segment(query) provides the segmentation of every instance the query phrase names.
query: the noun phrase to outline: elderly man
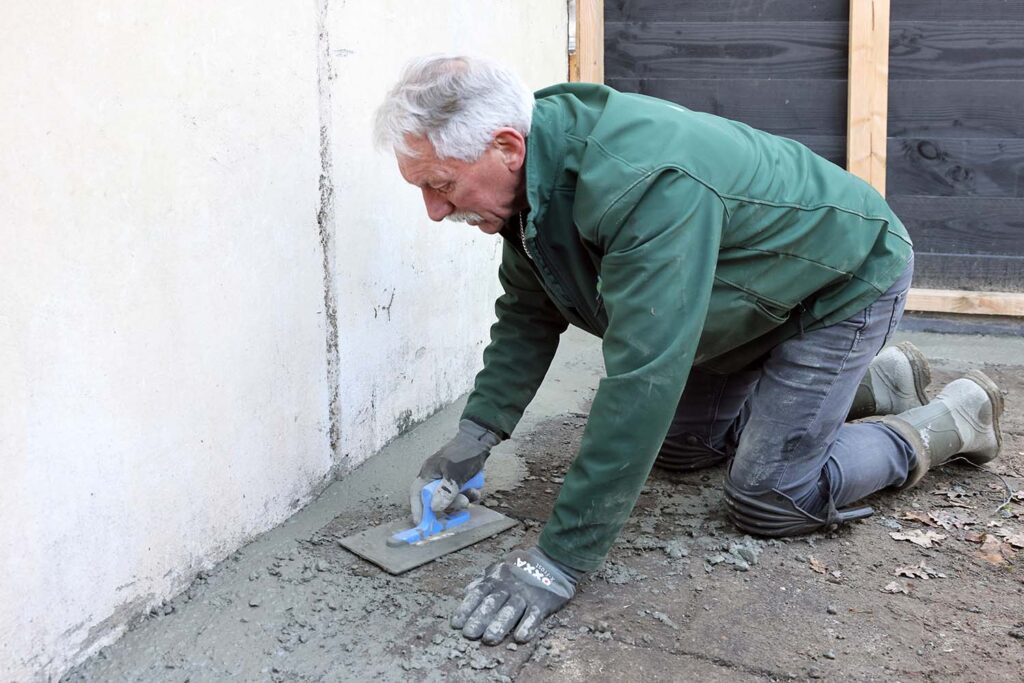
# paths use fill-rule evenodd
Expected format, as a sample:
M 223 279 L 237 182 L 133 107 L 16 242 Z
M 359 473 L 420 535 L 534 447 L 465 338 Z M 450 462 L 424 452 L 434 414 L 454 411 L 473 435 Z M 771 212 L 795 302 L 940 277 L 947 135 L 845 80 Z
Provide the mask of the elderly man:
M 600 381 L 580 448 L 536 546 L 514 551 L 472 582 L 451 623 L 468 637 L 498 644 L 511 631 L 520 643 L 533 637 L 544 619 L 571 599 L 580 578 L 600 565 L 633 508 L 653 464 L 686 470 L 728 463 L 724 495 L 731 519 L 744 532 L 772 536 L 799 534 L 867 516 L 871 508 L 850 506 L 876 490 L 915 485 L 928 470 L 958 454 L 975 463 L 988 462 L 1000 452 L 1001 391 L 979 371 L 954 381 L 927 403 L 928 364 L 909 343 L 882 350 L 901 318 L 912 271 L 912 244 L 903 225 L 873 188 L 794 141 L 669 103 L 592 84 L 562 84 L 530 94 L 512 73 L 490 62 L 466 57 L 427 57 L 411 63 L 377 112 L 377 142 L 394 151 L 404 180 L 420 188 L 429 218 L 462 221 L 503 238 L 499 297 L 489 346 L 454 439 L 426 461 L 412 488 L 413 515 L 418 518 L 419 490 L 429 480 L 443 479 L 438 507 L 465 503 L 457 491 L 482 468 L 491 448 L 511 434 L 549 367 L 561 334 L 570 323 L 601 337 L 607 376 Z M 873 414 L 873 421 L 846 423 Z

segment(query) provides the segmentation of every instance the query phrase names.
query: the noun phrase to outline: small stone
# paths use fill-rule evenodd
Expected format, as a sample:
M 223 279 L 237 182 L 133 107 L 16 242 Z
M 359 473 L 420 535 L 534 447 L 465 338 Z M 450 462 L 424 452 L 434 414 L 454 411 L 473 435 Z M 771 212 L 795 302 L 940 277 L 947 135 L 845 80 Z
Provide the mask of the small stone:
M 248 603 L 250 607 L 256 608 L 255 607 L 260 607 L 260 602 L 258 599 L 254 598 L 250 599 Z
M 824 673 L 816 667 L 810 667 L 807 671 L 807 676 L 812 679 L 820 679 L 824 677 Z
M 823 657 L 830 660 L 835 660 L 836 658 L 836 654 L 831 650 L 828 651 L 824 653 L 823 652 Z
M 610 626 L 608 622 L 602 620 L 597 623 L 597 630 L 602 633 L 611 631 Z
M 1016 629 L 1008 631 L 1008 635 L 1012 637 L 1017 639 L 1024 640 L 1024 629 Z
M 831 615 L 835 615 L 839 613 L 838 612 L 837 608 L 833 605 L 828 605 L 826 609 L 826 612 Z
M 330 564 L 322 559 L 318 559 L 316 562 L 315 567 L 318 572 L 326 572 L 330 571 Z
M 506 647 L 507 650 L 511 651 L 515 651 L 518 649 L 518 645 L 514 642 L 510 642 Z

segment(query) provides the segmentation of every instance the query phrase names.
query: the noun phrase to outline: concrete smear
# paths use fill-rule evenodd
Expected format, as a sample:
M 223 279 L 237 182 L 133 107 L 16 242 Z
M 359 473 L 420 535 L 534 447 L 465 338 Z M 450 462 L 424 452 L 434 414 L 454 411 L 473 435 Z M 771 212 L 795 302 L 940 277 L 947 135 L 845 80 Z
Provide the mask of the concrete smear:
M 466 641 L 446 623 L 471 576 L 516 544 L 533 542 L 549 513 L 586 424 L 586 408 L 600 371 L 597 340 L 570 333 L 543 390 L 515 436 L 492 461 L 488 505 L 522 522 L 515 530 L 397 578 L 391 577 L 338 548 L 338 538 L 403 513 L 405 488 L 423 458 L 450 436 L 462 405 L 453 406 L 400 439 L 286 523 L 237 553 L 67 678 L 74 681 L 341 680 L 507 681 L 678 680 L 695 677 L 710 681 L 820 680 L 1018 680 L 1024 657 L 1020 645 L 1024 549 L 1004 568 L 980 560 L 970 530 L 1024 531 L 1024 501 L 995 512 L 1004 494 L 996 473 L 1015 489 L 1024 488 L 1024 387 L 1019 366 L 996 360 L 1013 358 L 1013 340 L 910 338 L 923 347 L 968 348 L 1007 393 L 1004 456 L 985 472 L 950 465 L 910 492 L 872 496 L 876 516 L 838 530 L 795 539 L 761 540 L 738 533 L 723 513 L 721 468 L 683 475 L 654 471 L 604 567 L 582 583 L 578 597 L 550 621 L 542 637 L 529 645 L 488 647 Z M 948 537 L 938 548 L 924 549 L 889 538 L 890 530 L 921 526 L 905 517 L 906 510 L 932 511 L 950 504 L 950 490 L 974 526 L 943 531 Z M 969 365 L 939 353 L 931 395 Z M 897 576 L 898 568 L 925 562 L 946 576 L 928 581 Z M 896 579 L 908 592 L 893 595 L 884 588 Z
M 316 501 L 277 528 L 265 534 L 198 579 L 185 592 L 138 621 L 123 638 L 65 676 L 67 681 L 104 681 L 323 680 L 458 680 L 501 679 L 498 667 L 512 671 L 530 658 L 531 647 L 514 650 L 488 648 L 466 641 L 446 624 L 471 576 L 525 538 L 523 527 L 400 577 L 391 577 L 343 550 L 336 541 L 350 533 L 407 514 L 406 490 L 424 458 L 451 438 L 464 403 L 464 398 L 413 429 L 327 490 Z M 515 454 L 522 444 L 518 435 L 530 433 L 540 421 L 560 412 L 580 408 L 589 400 L 601 370 L 598 340 L 573 331 L 566 335 L 547 380 L 512 438 L 496 448 L 488 465 L 488 495 L 516 487 L 525 473 L 525 465 Z

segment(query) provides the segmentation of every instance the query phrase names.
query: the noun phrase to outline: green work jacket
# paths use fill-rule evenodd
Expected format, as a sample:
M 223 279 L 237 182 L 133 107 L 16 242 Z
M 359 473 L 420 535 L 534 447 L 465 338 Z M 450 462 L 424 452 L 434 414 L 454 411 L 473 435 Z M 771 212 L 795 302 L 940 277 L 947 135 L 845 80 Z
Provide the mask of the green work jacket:
M 570 323 L 601 337 L 606 373 L 595 395 L 579 453 L 572 464 L 538 544 L 555 559 L 582 571 L 598 568 L 632 510 L 669 427 L 692 365 L 723 374 L 748 366 L 787 338 L 844 320 L 871 304 L 899 277 L 912 255 L 912 245 L 904 226 L 872 187 L 792 140 L 766 134 L 739 123 L 644 96 L 620 93 L 602 85 L 566 84 L 539 90 L 527 146 L 525 178 L 529 211 L 521 230 L 517 216 L 507 223 L 499 278 L 505 292 L 496 302 L 497 321 L 463 416 L 510 435 L 547 371 L 562 333 Z

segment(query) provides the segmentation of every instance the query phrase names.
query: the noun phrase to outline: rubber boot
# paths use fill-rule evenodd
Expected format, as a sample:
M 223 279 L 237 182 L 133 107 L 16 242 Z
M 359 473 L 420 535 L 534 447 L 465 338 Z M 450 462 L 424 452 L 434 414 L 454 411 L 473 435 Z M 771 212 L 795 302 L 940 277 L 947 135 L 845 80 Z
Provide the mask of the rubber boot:
M 960 456 L 977 465 L 991 461 L 998 456 L 1002 441 L 999 422 L 1004 406 L 1002 394 L 996 384 L 982 372 L 973 370 L 964 377 L 949 383 L 936 398 L 926 405 L 895 415 L 884 416 L 878 419 L 903 437 L 913 448 L 917 461 L 902 488 L 908 488 L 918 483 L 929 470 L 947 461 L 954 456 Z
M 931 371 L 927 360 L 918 348 L 909 342 L 902 342 L 896 345 L 884 348 L 872 361 L 857 390 L 847 419 L 852 420 L 877 415 L 898 414 L 927 403 L 925 389 L 931 381 Z

